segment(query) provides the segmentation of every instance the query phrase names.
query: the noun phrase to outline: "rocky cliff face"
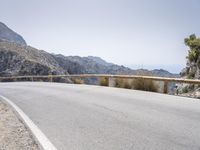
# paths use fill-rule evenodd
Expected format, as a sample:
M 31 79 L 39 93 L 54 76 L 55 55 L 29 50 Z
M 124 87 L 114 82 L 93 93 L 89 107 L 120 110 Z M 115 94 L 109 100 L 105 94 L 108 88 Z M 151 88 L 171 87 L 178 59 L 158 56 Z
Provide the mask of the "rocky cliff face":
M 26 45 L 26 43 L 24 39 L 20 35 L 13 31 L 4 24 L 1 22 L 0 23 L 0 39 L 16 43 L 22 45 Z
M 72 65 L 69 66 L 68 69 L 72 73 L 81 73 L 104 74 L 130 74 L 134 71 L 126 67 L 113 64 L 108 66 L 106 63 L 106 65 L 101 63 L 101 62 L 95 60 L 87 57 L 71 56 L 64 56 L 58 55 L 60 56 L 55 56 L 57 57 L 57 61 L 60 62 L 64 57 L 65 61 L 65 65 L 67 66 L 67 63 L 70 64 L 69 62 L 71 62 Z M 75 69 L 73 71 L 71 67 L 73 66 L 74 64 L 76 67 L 72 67 Z M 60 65 L 62 65 L 61 63 Z
M 68 72 L 66 71 L 60 67 L 56 60 L 49 54 L 43 51 L 40 51 L 36 49 L 29 46 L 26 46 L 14 43 L 13 42 L 3 41 L 0 40 L 0 74 L 1 76 L 6 75 L 4 76 L 19 75 L 39 75 L 60 74 L 65 74 Z
M 110 66 L 115 65 L 113 63 L 109 63 L 102 59 L 103 58 L 92 56 L 89 56 L 84 58 L 87 58 L 96 62 L 99 64 L 106 66 Z
M 67 56 L 51 54 L 41 50 L 38 50 L 32 47 L 18 44 L 11 42 L 0 40 L 0 74 L 1 76 L 6 75 L 4 76 L 19 75 L 37 75 L 60 74 L 85 74 L 90 73 L 97 74 L 136 74 L 140 72 L 139 70 L 133 70 L 129 68 L 123 66 L 115 65 L 116 64 L 105 65 L 98 61 L 97 62 L 93 59 L 91 59 L 87 57 L 71 56 Z M 146 72 L 152 72 L 150 71 L 146 70 Z

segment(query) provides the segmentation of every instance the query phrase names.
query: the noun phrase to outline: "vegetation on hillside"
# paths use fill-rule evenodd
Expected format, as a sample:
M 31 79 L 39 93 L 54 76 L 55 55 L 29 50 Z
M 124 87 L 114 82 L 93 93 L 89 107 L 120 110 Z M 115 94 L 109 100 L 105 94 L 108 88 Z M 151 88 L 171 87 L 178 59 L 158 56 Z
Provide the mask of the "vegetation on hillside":
M 158 92 L 158 88 L 159 88 L 157 85 L 154 81 L 141 78 L 137 79 L 129 80 L 131 79 L 123 79 L 119 78 L 121 79 L 116 79 L 115 82 L 115 87 L 130 89 L 140 90 L 147 91 Z
M 199 59 L 200 55 L 200 38 L 197 38 L 195 34 L 190 35 L 187 39 L 186 37 L 184 41 L 185 43 L 185 45 L 189 47 L 188 54 L 188 56 L 186 57 L 188 60 L 188 62 L 184 72 L 183 75 L 184 77 L 186 74 L 187 78 L 191 79 L 195 78 L 199 78 L 199 72 L 198 74 L 200 67 L 200 57 Z
M 190 62 L 196 62 L 198 59 L 200 52 L 200 38 L 197 38 L 195 34 L 193 34 L 188 37 L 190 38 L 185 38 L 185 42 L 186 46 L 188 46 L 190 48 L 188 52 L 188 56 L 187 57 Z
M 189 47 L 188 54 L 186 58 L 187 58 L 187 62 L 186 66 L 182 71 L 181 73 L 180 73 L 183 78 L 194 79 L 200 79 L 200 38 L 196 37 L 196 36 L 194 33 L 187 38 L 185 38 L 184 43 L 185 41 L 185 45 Z M 188 97 L 199 97 L 197 93 L 198 93 L 199 86 L 198 85 L 190 84 L 180 84 L 178 88 L 178 93 L 181 94 L 189 93 Z

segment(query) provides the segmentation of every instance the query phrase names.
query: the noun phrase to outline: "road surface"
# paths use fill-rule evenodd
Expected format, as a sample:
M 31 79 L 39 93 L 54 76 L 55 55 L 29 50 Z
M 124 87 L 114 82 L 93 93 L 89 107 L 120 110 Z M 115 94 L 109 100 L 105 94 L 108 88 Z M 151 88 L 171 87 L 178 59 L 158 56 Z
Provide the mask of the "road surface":
M 148 92 L 105 87 L 96 86 L 78 85 L 69 84 L 36 82 L 24 82 L 16 83 L 0 83 L 0 94 L 8 98 L 24 111 L 29 117 L 33 121 L 58 149 L 63 150 L 150 150 L 200 150 L 200 100 L 167 95 Z

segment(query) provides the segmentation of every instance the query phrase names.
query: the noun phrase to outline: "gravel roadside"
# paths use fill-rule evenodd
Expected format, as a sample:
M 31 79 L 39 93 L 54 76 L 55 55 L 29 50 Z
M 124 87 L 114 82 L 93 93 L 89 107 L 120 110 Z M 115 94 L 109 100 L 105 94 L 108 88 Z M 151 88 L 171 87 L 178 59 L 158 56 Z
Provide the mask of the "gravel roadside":
M 34 139 L 30 132 L 26 127 L 20 120 L 11 108 L 11 107 L 8 106 L 0 100 L 0 150 L 40 150 L 39 146 L 38 146 L 34 140 Z

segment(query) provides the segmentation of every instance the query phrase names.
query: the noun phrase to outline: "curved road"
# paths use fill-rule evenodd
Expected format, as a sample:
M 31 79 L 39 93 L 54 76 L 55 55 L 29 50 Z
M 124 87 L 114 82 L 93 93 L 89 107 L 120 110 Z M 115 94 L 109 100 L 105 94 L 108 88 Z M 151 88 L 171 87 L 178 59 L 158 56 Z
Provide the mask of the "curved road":
M 35 82 L 27 82 L 19 83 L 0 83 L 0 94 L 8 98 L 24 111 L 58 149 L 63 150 L 69 149 L 70 150 L 200 150 L 200 101 L 196 99 L 185 98 L 154 93 L 114 88 L 95 86 L 80 85 L 53 83 Z

